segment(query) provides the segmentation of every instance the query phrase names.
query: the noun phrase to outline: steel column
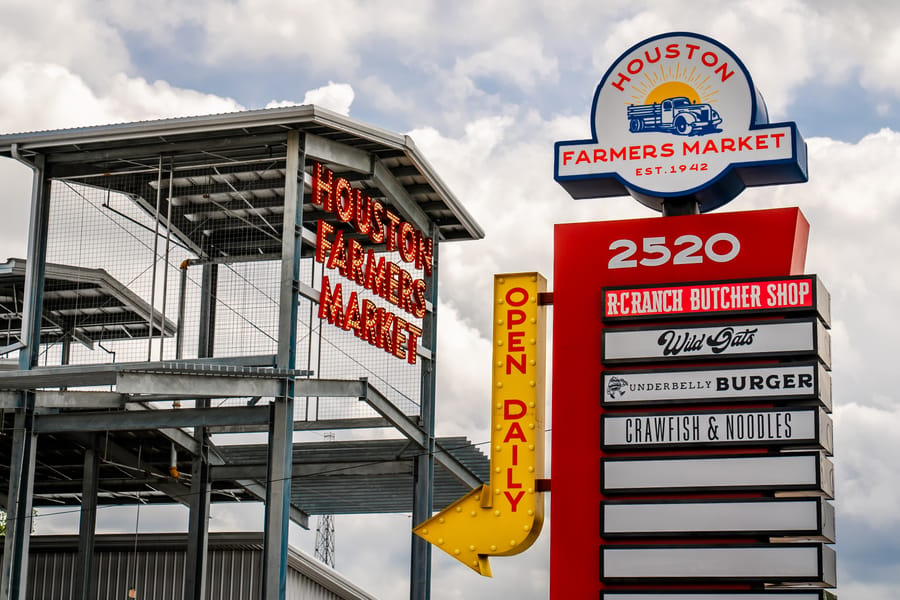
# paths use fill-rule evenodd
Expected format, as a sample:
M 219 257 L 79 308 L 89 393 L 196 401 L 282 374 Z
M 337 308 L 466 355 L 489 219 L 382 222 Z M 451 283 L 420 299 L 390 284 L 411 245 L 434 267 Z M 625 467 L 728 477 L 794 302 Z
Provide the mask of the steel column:
M 33 394 L 29 392 L 22 393 L 24 408 L 16 409 L 11 454 L 7 519 L 7 527 L 4 542 L 0 596 L 3 600 L 24 600 L 26 596 L 29 547 L 29 541 L 32 523 L 32 504 L 33 482 L 37 437 L 33 432 L 34 408 Z
M 207 263 L 202 266 L 200 309 L 200 329 L 198 335 L 198 358 L 208 358 L 213 356 L 216 313 L 216 304 L 218 269 L 218 263 Z
M 281 398 L 270 404 L 270 422 L 268 440 L 267 476 L 263 574 L 264 598 L 276 600 L 285 600 L 287 571 L 288 545 L 288 530 L 290 510 L 292 451 L 292 422 L 293 402 L 291 398 Z
M 263 578 L 263 597 L 269 600 L 284 600 L 286 593 L 288 550 L 288 529 L 290 516 L 291 477 L 293 434 L 294 379 L 286 378 L 283 392 L 271 405 L 268 450 Z M 301 247 L 303 184 L 305 168 L 305 142 L 299 131 L 288 131 L 287 138 L 279 309 L 278 353 L 275 366 L 284 369 L 294 369 L 296 360 L 298 299 Z
M 211 481 L 208 457 L 209 437 L 206 427 L 197 427 L 193 433 L 200 450 L 192 459 L 192 470 L 188 540 L 188 544 L 185 568 L 184 597 L 196 600 L 206 600 L 206 578 L 208 547 L 208 526 L 210 511 Z M 197 407 L 208 408 L 210 403 L 209 399 L 197 400 Z
M 305 155 L 300 132 L 290 130 L 287 137 L 287 153 L 286 160 L 281 269 L 280 278 L 278 355 L 277 367 L 287 369 L 294 369 L 296 360 L 297 325 L 299 278 L 302 240 L 301 236 L 302 224 L 303 180 L 305 169 Z
M 187 503 L 189 507 L 189 518 L 184 585 L 184 597 L 196 600 L 205 600 L 206 586 L 206 573 L 208 554 L 208 525 L 210 506 L 210 471 L 208 461 L 208 432 L 204 426 L 196 426 L 194 432 L 194 439 L 198 448 L 197 454 L 192 457 L 191 495 Z M 198 338 L 198 358 L 212 358 L 214 351 L 214 344 L 218 271 L 218 264 L 204 264 L 202 269 L 201 286 L 200 329 Z M 197 399 L 195 408 L 209 408 L 209 399 Z
M 92 600 L 97 597 L 97 579 L 94 573 L 96 561 L 94 550 L 94 539 L 96 528 L 97 496 L 99 488 L 99 456 L 93 448 L 86 448 L 84 456 L 84 465 L 82 485 L 82 504 L 80 514 L 78 554 L 76 558 L 75 587 L 75 598 L 82 600 Z
M 28 243 L 22 325 L 22 340 L 25 346 L 19 353 L 19 370 L 28 370 L 37 365 L 40 351 L 40 336 L 47 243 L 50 201 L 51 183 L 44 167 L 45 158 L 38 154 L 32 167 L 34 172 L 33 178 Z
M 187 270 L 190 265 L 188 260 L 184 260 L 180 266 L 180 278 L 178 306 L 177 314 L 176 337 L 176 348 L 175 357 L 179 361 L 182 357 L 183 351 L 185 316 L 186 293 L 187 279 Z
M 435 435 L 435 401 L 436 387 L 435 370 L 438 296 L 438 265 L 439 233 L 436 225 L 432 224 L 430 233 L 434 241 L 432 276 L 426 278 L 427 287 L 430 291 L 431 311 L 426 314 L 423 321 L 422 346 L 431 350 L 431 358 L 422 358 L 421 391 L 421 421 L 425 438 L 424 451 L 415 459 L 414 466 L 413 510 L 412 521 L 415 526 L 431 517 L 433 509 L 433 494 Z M 410 600 L 429 600 L 431 588 L 431 544 L 414 534 L 411 534 L 411 567 Z
M 30 534 L 32 522 L 32 499 L 37 437 L 34 433 L 34 393 L 22 392 L 20 405 L 16 409 L 10 464 L 7 524 L 0 580 L 0 600 L 24 600 L 26 593 Z M 33 174 L 22 325 L 22 341 L 25 346 L 19 353 L 19 370 L 29 370 L 37 365 L 40 351 L 40 338 L 51 187 L 50 177 L 46 170 L 44 156 L 38 155 L 30 166 L 33 170 Z

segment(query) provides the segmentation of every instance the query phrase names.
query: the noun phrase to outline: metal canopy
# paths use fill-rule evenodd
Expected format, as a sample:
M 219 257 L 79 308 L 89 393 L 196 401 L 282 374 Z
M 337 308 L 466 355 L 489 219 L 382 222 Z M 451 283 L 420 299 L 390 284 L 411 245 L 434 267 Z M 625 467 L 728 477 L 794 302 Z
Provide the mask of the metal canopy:
M 151 335 L 150 326 L 151 317 L 149 304 L 102 269 L 92 269 L 56 264 L 47 264 L 44 285 L 44 298 L 41 325 L 41 344 L 55 343 L 67 338 L 77 340 L 90 348 L 97 341 L 122 339 L 145 338 Z M 14 258 L 0 264 L 0 348 L 13 348 L 21 338 L 22 311 L 25 292 L 26 261 Z M 153 319 L 152 337 L 175 335 L 175 325 L 157 313 Z
M 189 503 L 190 496 L 190 453 L 179 448 L 179 478 L 172 477 L 169 470 L 172 439 L 158 430 L 104 432 L 100 434 L 76 433 L 42 434 L 37 449 L 34 490 L 35 507 L 80 506 L 81 502 L 84 450 L 93 447 L 100 457 L 98 505 Z M 290 505 L 304 515 L 327 514 L 403 513 L 412 511 L 413 459 L 423 451 L 405 439 L 294 443 Z M 266 445 L 216 446 L 213 450 L 219 459 L 212 470 L 212 502 L 260 501 L 257 492 L 264 489 L 266 478 Z M 479 449 L 462 436 L 437 440 L 441 449 L 484 479 L 488 479 L 488 461 Z M 438 463 L 435 474 L 434 510 L 439 510 L 470 490 Z M 10 436 L 3 433 L 0 437 L 0 466 L 10 461 Z M 0 490 L 8 487 L 8 472 L 5 468 L 0 473 Z
M 292 502 L 308 514 L 348 514 L 412 512 L 412 498 L 409 492 L 413 482 L 413 459 L 422 453 L 422 449 L 404 439 L 298 443 L 294 445 L 292 476 Z M 213 479 L 251 475 L 265 476 L 266 448 L 261 445 L 218 446 L 227 465 L 212 468 Z M 488 461 L 480 450 L 464 437 L 438 438 L 439 452 L 447 453 L 486 481 L 490 478 Z M 435 472 L 434 509 L 441 509 L 471 490 L 438 463 Z
M 485 234 L 424 159 L 409 136 L 389 132 L 315 106 L 302 106 L 51 131 L 0 135 L 0 155 L 29 161 L 39 154 L 44 156 L 50 175 L 126 195 L 148 210 L 155 208 L 158 189 L 162 184 L 161 214 L 169 214 L 168 192 L 171 188 L 171 226 L 177 238 L 200 255 L 209 249 L 209 257 L 268 257 L 280 251 L 287 130 L 298 130 L 303 134 L 307 159 L 320 162 L 373 198 L 390 205 L 420 229 L 433 222 L 442 241 L 480 239 Z M 304 222 L 325 218 L 305 202 Z M 234 234 L 235 228 L 257 232 L 251 243 Z M 229 247 L 228 240 L 243 239 L 241 247 Z M 166 177 L 160 181 L 158 171 L 161 157 Z
M 200 449 L 190 427 L 266 426 L 270 418 L 269 406 L 252 402 L 207 408 L 173 408 L 169 402 L 194 398 L 228 399 L 278 395 L 281 383 L 294 378 L 295 394 L 307 396 L 351 397 L 367 403 L 384 417 L 359 424 L 354 419 L 319 422 L 297 421 L 297 429 L 315 430 L 393 425 L 408 438 L 294 444 L 292 456 L 291 506 L 296 520 L 304 527 L 309 514 L 349 514 L 411 511 L 415 459 L 427 452 L 415 424 L 367 381 L 307 379 L 308 372 L 273 368 L 271 355 L 228 359 L 224 364 L 215 359 L 37 368 L 24 371 L 7 371 L 1 380 L 0 409 L 17 408 L 23 390 L 32 390 L 36 409 L 34 429 L 40 436 L 35 463 L 34 502 L 36 506 L 80 505 L 82 498 L 85 450 L 92 449 L 99 456 L 97 504 L 160 503 L 188 503 L 191 496 L 189 465 Z M 267 445 L 218 445 L 210 443 L 208 451 L 212 472 L 212 501 L 256 501 L 264 497 L 267 477 Z M 489 459 L 467 439 L 458 437 L 436 440 L 434 508 L 440 509 L 489 478 Z M 12 426 L 11 413 L 5 415 L 0 432 L 0 465 L 10 464 L 13 437 L 2 432 Z M 172 448 L 176 448 L 177 477 L 170 472 Z M 8 472 L 0 470 L 0 491 L 8 484 Z M 66 383 L 70 388 L 62 390 L 47 389 Z M 97 386 L 109 386 L 105 392 L 96 390 Z

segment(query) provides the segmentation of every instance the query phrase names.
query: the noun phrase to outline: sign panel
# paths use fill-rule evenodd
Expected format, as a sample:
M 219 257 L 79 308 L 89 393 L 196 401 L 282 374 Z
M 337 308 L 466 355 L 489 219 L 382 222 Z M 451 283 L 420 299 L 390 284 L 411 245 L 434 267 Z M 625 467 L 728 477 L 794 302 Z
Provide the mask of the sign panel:
M 600 594 L 600 600 L 825 600 L 825 592 L 821 590 L 805 590 L 786 590 L 759 592 L 730 591 L 726 592 L 671 592 L 649 591 L 643 592 L 606 592 Z
M 793 277 L 690 283 L 673 285 L 633 286 L 603 288 L 602 319 L 611 322 L 718 315 L 763 314 L 813 314 L 818 316 L 826 326 L 830 326 L 830 296 L 821 281 L 813 274 Z M 682 254 L 692 252 L 690 236 L 682 236 L 680 244 L 676 244 Z
M 378 257 L 373 249 L 365 250 L 360 242 L 322 219 L 317 224 L 315 260 L 331 271 L 331 277 L 339 275 L 344 279 L 343 283 L 330 280 L 328 275 L 322 274 L 318 318 L 346 331 L 353 330 L 356 337 L 410 364 L 416 364 L 422 330 L 413 323 L 426 315 L 426 299 L 431 296 L 427 288 L 428 277 L 432 274 L 434 259 L 434 240 L 360 190 L 353 188 L 347 179 L 337 176 L 321 163 L 313 163 L 312 204 L 337 216 L 340 221 L 351 224 L 356 232 L 367 234 L 372 243 L 383 244 L 388 252 L 396 252 L 396 256 L 415 272 L 421 269 L 421 277 L 417 278 L 398 263 Z M 345 295 L 342 287 L 345 282 L 359 287 L 395 306 L 388 308 L 379 306 L 364 294 L 351 291 Z
M 601 548 L 601 576 L 609 580 L 632 581 L 689 581 L 694 580 L 739 582 L 760 581 L 770 583 L 802 583 L 833 586 L 837 583 L 834 550 L 821 544 L 790 543 L 763 545 L 674 546 L 670 547 L 608 546 Z
M 833 504 L 821 498 L 786 498 L 780 499 L 712 500 L 696 501 L 680 500 L 633 502 L 605 501 L 601 508 L 601 524 L 603 537 L 649 537 L 734 536 L 745 535 L 757 537 L 795 537 L 833 543 L 835 536 Z
M 602 417 L 603 423 L 601 443 L 605 449 L 618 450 L 632 449 L 736 446 L 799 447 L 823 450 L 830 454 L 833 448 L 831 419 L 819 407 L 767 409 L 749 409 L 725 411 L 706 411 L 618 414 L 607 414 Z
M 491 403 L 491 424 L 490 483 L 476 488 L 415 528 L 414 532 L 480 574 L 491 576 L 489 557 L 518 554 L 532 545 L 540 533 L 544 512 L 543 493 L 536 491 L 536 480 L 544 476 L 544 431 L 545 310 L 538 302 L 538 295 L 546 289 L 546 279 L 536 272 L 495 275 L 492 303 L 494 309 L 493 380 Z
M 828 498 L 833 498 L 833 464 L 819 452 L 813 453 L 794 453 L 773 455 L 668 457 L 664 458 L 604 458 L 601 467 L 601 484 L 603 492 L 609 494 L 667 492 L 742 491 L 802 491 L 821 494 Z
M 607 408 L 601 354 L 601 330 L 602 286 L 637 286 L 652 282 L 675 285 L 684 282 L 783 277 L 803 274 L 808 226 L 798 208 L 564 224 L 555 227 L 553 311 L 553 434 L 552 438 L 554 525 L 551 531 L 550 599 L 596 598 L 608 588 L 598 575 L 601 547 L 600 506 L 607 498 L 602 488 L 600 467 L 605 455 L 600 443 L 602 415 Z M 703 241 L 700 262 L 674 261 L 681 248 L 674 243 L 685 235 L 696 235 Z M 667 261 L 652 261 L 659 253 L 651 253 L 661 237 L 672 254 Z M 735 364 L 719 364 L 718 368 L 736 369 Z M 671 369 L 677 365 L 656 365 Z
M 695 369 L 671 369 L 647 371 L 604 371 L 603 377 L 602 405 L 618 408 L 647 405 L 701 403 L 729 403 L 743 401 L 790 401 L 793 405 L 805 401 L 819 403 L 831 412 L 831 376 L 819 362 L 799 362 L 785 365 Z
M 606 364 L 634 363 L 664 361 L 693 360 L 716 358 L 735 358 L 807 356 L 816 356 L 828 367 L 830 363 L 830 336 L 816 317 L 802 319 L 775 321 L 756 321 L 703 325 L 683 325 L 649 328 L 605 329 L 602 334 L 602 360 Z
M 556 142 L 555 155 L 555 179 L 575 198 L 603 197 L 629 194 L 651 208 L 659 209 L 663 198 L 690 198 L 698 200 L 701 212 L 708 212 L 730 201 L 747 186 L 807 181 L 806 146 L 794 123 L 769 124 L 766 108 L 745 67 L 732 52 L 715 40 L 692 33 L 671 33 L 647 39 L 626 51 L 613 63 L 595 90 L 592 111 L 592 139 Z

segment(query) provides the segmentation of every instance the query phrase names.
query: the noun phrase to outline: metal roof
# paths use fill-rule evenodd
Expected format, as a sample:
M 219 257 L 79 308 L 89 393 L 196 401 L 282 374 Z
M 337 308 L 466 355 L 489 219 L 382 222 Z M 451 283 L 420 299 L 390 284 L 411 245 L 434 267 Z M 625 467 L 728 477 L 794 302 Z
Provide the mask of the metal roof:
M 103 269 L 94 269 L 47 263 L 45 270 L 41 332 L 41 343 L 56 343 L 66 337 L 76 340 L 89 347 L 98 341 L 121 339 L 145 338 L 150 335 L 150 305 Z M 25 292 L 26 260 L 14 258 L 0 264 L 0 353 L 14 349 L 21 336 L 21 322 Z M 175 324 L 156 313 L 153 319 L 153 336 L 174 336 Z
M 173 223 L 182 234 L 182 243 L 196 242 L 188 232 L 198 230 L 197 219 L 208 221 L 246 209 L 256 218 L 278 213 L 283 200 L 283 159 L 287 131 L 296 129 L 304 135 L 307 158 L 321 162 L 373 197 L 395 202 L 398 193 L 408 198 L 411 204 L 437 226 L 442 240 L 482 239 L 484 232 L 427 162 L 410 137 L 368 125 L 320 107 L 307 105 L 290 107 L 57 130 L 0 135 L 0 155 L 30 162 L 42 155 L 53 178 L 76 178 L 86 184 L 111 189 L 148 202 L 154 196 L 160 157 L 165 156 L 165 169 L 180 171 L 214 165 L 215 172 L 205 178 L 178 177 L 174 178 Z M 145 176 L 129 178 L 126 184 L 114 177 L 117 173 L 135 173 L 145 170 Z M 265 253 L 276 247 L 264 241 L 261 248 L 244 249 L 248 252 Z M 280 237 L 279 230 L 271 238 Z
M 107 432 L 99 435 L 78 432 L 42 434 L 37 447 L 34 493 L 34 506 L 79 506 L 81 502 L 84 450 L 92 447 L 100 458 L 98 504 L 102 506 L 140 503 L 155 504 L 187 503 L 190 498 L 190 454 L 179 451 L 179 478 L 172 477 L 169 472 L 171 438 L 152 430 Z M 413 460 L 422 450 L 405 438 L 373 440 L 294 443 L 291 505 L 309 515 L 332 514 L 403 513 L 412 511 Z M 212 470 L 212 502 L 260 501 L 259 491 L 265 489 L 267 452 L 265 445 L 212 446 L 212 451 L 222 459 Z M 464 436 L 437 439 L 438 451 L 448 453 L 485 481 L 489 479 L 489 459 Z M 439 510 L 470 491 L 437 462 L 435 468 L 434 509 Z M 0 467 L 9 464 L 12 436 L 0 433 Z M 8 468 L 0 470 L 0 490 L 8 487 Z
M 413 459 L 422 453 L 421 448 L 405 439 L 384 439 L 353 441 L 302 443 L 294 444 L 292 476 L 292 502 L 309 514 L 348 514 L 412 512 Z M 240 465 L 237 469 L 229 466 L 213 467 L 213 476 L 265 473 L 267 451 L 265 445 L 218 446 L 219 452 L 229 465 Z M 447 437 L 437 439 L 438 452 L 447 452 L 485 482 L 490 479 L 488 458 L 466 437 Z M 435 466 L 434 509 L 438 510 L 457 500 L 470 491 L 437 462 Z

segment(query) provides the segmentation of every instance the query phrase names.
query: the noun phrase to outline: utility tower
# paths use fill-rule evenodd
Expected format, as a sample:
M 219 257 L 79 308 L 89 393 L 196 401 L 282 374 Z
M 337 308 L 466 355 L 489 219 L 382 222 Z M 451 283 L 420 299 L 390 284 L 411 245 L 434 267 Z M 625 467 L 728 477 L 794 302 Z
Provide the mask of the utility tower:
M 335 565 L 335 540 L 334 517 L 332 514 L 323 514 L 318 517 L 316 531 L 315 547 L 314 552 L 315 558 L 333 568 Z M 324 434 L 325 441 L 335 441 L 335 434 L 332 432 L 328 432 Z

